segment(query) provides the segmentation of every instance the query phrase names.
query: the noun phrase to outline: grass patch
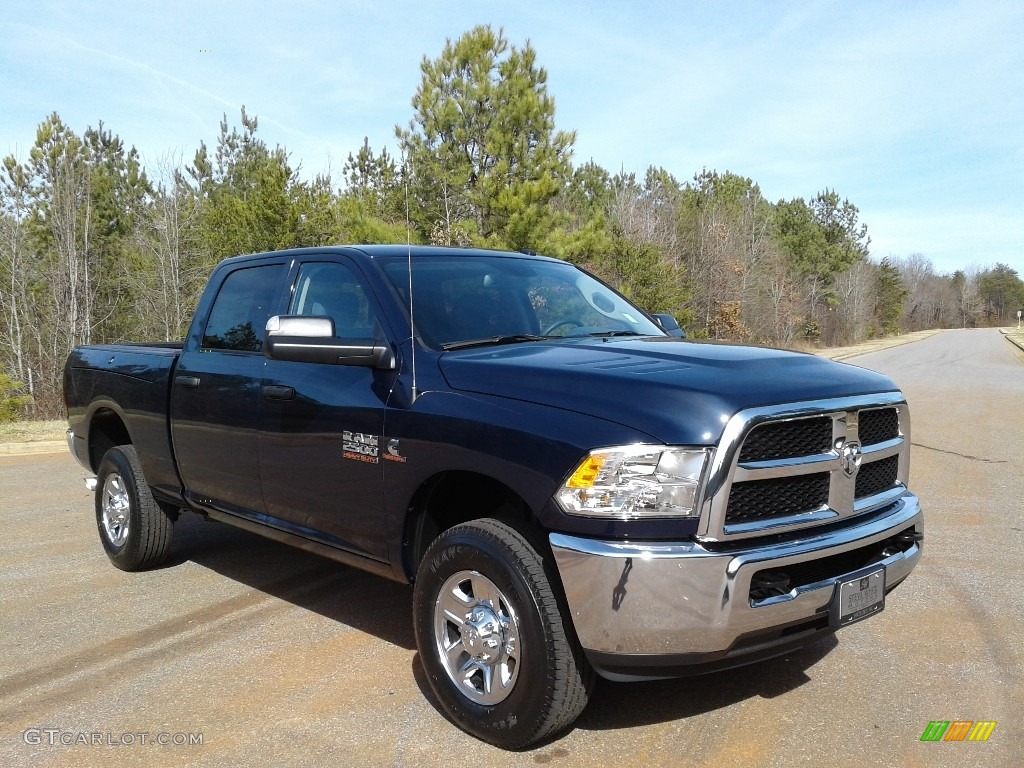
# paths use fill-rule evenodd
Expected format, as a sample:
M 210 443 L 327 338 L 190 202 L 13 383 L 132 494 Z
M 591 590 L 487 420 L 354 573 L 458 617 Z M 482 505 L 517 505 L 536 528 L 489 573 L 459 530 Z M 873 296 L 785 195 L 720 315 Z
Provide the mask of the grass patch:
M 64 440 L 68 422 L 64 420 L 53 420 L 51 421 L 21 421 L 0 423 L 0 443 L 37 442 L 41 441 Z

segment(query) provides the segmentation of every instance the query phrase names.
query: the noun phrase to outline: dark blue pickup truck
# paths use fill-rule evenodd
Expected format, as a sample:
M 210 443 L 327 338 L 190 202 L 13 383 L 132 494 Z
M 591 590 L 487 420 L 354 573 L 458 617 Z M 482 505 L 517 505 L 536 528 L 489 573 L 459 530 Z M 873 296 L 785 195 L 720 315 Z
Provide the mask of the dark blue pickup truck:
M 568 263 L 530 254 L 403 246 L 360 246 L 294 250 L 227 259 L 215 269 L 183 344 L 84 346 L 73 351 L 64 371 L 71 451 L 92 474 L 100 539 L 113 564 L 128 571 L 157 566 L 168 552 L 173 524 L 183 509 L 226 522 L 414 586 L 414 632 L 430 684 L 450 718 L 467 732 L 505 748 L 521 748 L 565 730 L 583 710 L 596 673 L 614 680 L 650 679 L 704 672 L 777 656 L 882 610 L 888 593 L 910 573 L 922 555 L 923 521 L 917 499 L 909 490 L 910 417 L 905 399 L 891 381 L 875 373 L 804 354 L 682 340 L 606 285 Z

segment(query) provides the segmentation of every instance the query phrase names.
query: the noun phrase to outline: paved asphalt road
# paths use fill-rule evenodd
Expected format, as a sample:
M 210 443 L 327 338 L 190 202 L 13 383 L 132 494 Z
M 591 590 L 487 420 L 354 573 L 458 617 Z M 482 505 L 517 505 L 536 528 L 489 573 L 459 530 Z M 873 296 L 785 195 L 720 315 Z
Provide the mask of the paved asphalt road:
M 993 330 L 955 331 L 851 361 L 891 375 L 908 395 L 914 417 L 912 482 L 928 515 L 925 558 L 908 582 L 890 596 L 884 613 L 784 659 L 700 678 L 633 685 L 601 683 L 576 728 L 559 740 L 523 754 L 502 753 L 461 733 L 441 716 L 425 686 L 409 624 L 411 590 L 222 525 L 182 518 L 169 567 L 143 574 L 124 574 L 109 565 L 98 543 L 81 469 L 66 454 L 0 457 L 0 765 L 442 766 L 562 765 L 567 766 L 1024 766 L 1024 532 L 1021 459 L 1024 448 L 1024 358 Z M 930 720 L 997 720 L 998 724 L 987 743 L 923 743 L 918 740 Z

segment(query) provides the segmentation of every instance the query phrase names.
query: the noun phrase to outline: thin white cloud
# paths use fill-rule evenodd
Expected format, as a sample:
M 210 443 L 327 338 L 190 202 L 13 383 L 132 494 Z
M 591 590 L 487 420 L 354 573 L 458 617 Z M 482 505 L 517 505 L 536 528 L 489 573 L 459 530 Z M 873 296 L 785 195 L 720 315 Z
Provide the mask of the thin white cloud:
M 532 40 L 558 106 L 557 125 L 578 131 L 576 159 L 642 173 L 648 165 L 662 165 L 681 180 L 706 167 L 749 175 L 770 199 L 811 195 L 829 186 L 859 205 L 879 253 L 923 252 L 938 262 L 970 251 L 978 262 L 1021 259 L 1024 243 L 1018 222 L 1024 202 L 1024 45 L 1024 5 L 1018 2 L 943 0 L 925 3 L 855 2 L 614 3 L 608 0 L 566 3 L 452 0 L 441 9 L 416 2 L 375 2 L 371 0 L 222 3 L 182 0 L 172 6 L 129 2 L 95 5 L 44 2 L 15 6 L 0 44 L 0 88 L 7 98 L 0 119 L 0 148 L 25 149 L 39 120 L 55 109 L 78 131 L 99 119 L 150 156 L 215 140 L 221 112 L 235 125 L 241 105 L 259 118 L 264 141 L 284 144 L 308 176 L 342 159 L 368 136 L 375 149 L 395 149 L 393 127 L 408 122 L 422 56 L 437 57 L 445 41 L 482 22 L 502 27 L 514 46 Z

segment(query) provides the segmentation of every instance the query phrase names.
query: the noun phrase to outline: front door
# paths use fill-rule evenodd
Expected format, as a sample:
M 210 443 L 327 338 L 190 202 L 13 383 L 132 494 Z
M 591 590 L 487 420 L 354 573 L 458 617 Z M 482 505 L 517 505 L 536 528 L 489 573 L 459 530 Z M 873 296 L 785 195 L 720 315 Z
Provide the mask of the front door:
M 386 528 L 383 514 L 381 448 L 385 404 L 398 372 L 363 367 L 267 360 L 261 392 L 261 422 L 259 438 L 259 465 L 267 513 L 286 529 L 386 562 Z M 366 339 L 382 333 L 378 303 L 355 267 L 342 257 L 309 258 L 298 265 L 287 315 L 325 315 L 333 319 L 337 338 Z

